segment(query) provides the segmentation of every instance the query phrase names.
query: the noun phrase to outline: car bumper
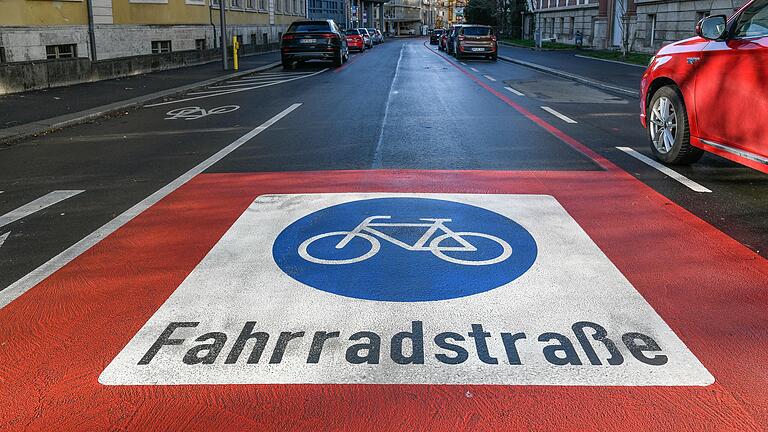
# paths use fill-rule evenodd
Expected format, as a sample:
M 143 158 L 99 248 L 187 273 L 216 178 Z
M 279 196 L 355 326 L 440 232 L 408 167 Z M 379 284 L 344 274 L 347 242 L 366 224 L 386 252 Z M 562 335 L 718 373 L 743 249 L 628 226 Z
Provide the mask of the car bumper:
M 310 59 L 333 60 L 338 54 L 338 50 L 334 50 L 330 51 L 283 51 L 282 56 L 287 59 L 293 60 L 302 59 Z
M 471 47 L 459 46 L 459 52 L 464 55 L 480 55 L 484 56 L 485 55 L 496 54 L 497 50 L 495 47 Z

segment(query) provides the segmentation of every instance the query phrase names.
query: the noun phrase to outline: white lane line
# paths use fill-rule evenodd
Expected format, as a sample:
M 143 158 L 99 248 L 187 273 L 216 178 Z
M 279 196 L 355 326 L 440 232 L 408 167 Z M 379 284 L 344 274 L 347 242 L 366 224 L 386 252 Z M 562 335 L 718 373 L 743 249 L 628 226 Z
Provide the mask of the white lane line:
M 133 219 L 147 209 L 207 169 L 302 105 L 301 103 L 295 103 L 254 129 L 244 135 L 154 193 L 121 214 L 59 254 L 6 288 L 0 292 L 0 308 L 4 307 L 33 287 L 67 264 Z
M 578 122 L 568 117 L 549 107 L 545 106 L 541 106 L 542 109 L 559 118 L 567 123 L 575 124 Z
M 695 192 L 707 193 L 711 193 L 711 190 L 680 174 L 666 166 L 644 155 L 629 147 L 615 147 L 618 149 L 665 174 L 671 178 L 677 181 Z
M 255 89 L 261 88 L 306 78 L 320 74 L 328 70 L 328 68 L 326 68 L 308 75 L 304 75 L 276 82 L 258 85 L 252 87 L 238 88 L 227 90 L 223 90 L 214 94 L 205 94 L 189 98 L 167 101 L 143 106 L 145 107 L 153 107 L 165 105 L 185 102 L 193 100 L 201 99 L 240 92 Z
M 477 68 L 471 67 L 470 68 L 471 70 L 475 72 L 479 72 L 479 70 L 475 69 Z
M 484 77 L 490 81 L 494 82 L 498 81 L 496 79 L 488 75 L 483 75 L 483 77 Z
M 467 64 L 463 62 L 461 62 L 459 63 L 465 66 L 467 66 Z
M 521 92 L 513 88 L 509 87 L 504 87 L 506 90 L 516 95 L 521 96 L 525 96 L 524 93 Z
M 84 190 L 58 190 L 49 193 L 26 204 L 1 216 L 0 217 L 0 228 L 32 214 L 67 199 L 84 192 Z
M 219 89 L 232 88 L 236 88 L 246 86 L 252 86 L 255 84 L 253 83 L 243 83 L 239 84 L 229 84 L 213 86 L 209 87 L 211 89 Z M 284 81 L 275 81 L 272 83 L 279 83 Z
M 401 48 L 392 81 L 390 85 L 381 127 L 374 153 L 372 168 L 374 169 L 378 169 L 382 168 L 382 148 L 384 131 L 387 121 L 392 98 L 392 96 L 395 92 L 394 87 L 399 75 L 400 64 L 403 56 L 403 52 L 406 45 L 402 45 Z
M 0 235 L 0 247 L 2 247 L 2 246 L 8 237 L 10 233 L 11 232 L 7 232 L 7 233 Z

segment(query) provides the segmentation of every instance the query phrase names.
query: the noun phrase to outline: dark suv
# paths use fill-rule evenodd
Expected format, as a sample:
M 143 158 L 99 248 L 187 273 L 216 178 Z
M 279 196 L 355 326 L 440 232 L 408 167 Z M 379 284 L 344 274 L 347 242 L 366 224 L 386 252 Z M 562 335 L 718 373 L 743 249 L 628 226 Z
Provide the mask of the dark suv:
M 313 20 L 311 21 L 296 21 L 291 24 L 287 31 L 282 37 L 280 45 L 282 65 L 287 69 L 292 68 L 294 61 L 319 60 L 332 60 L 335 67 L 341 66 L 349 57 L 349 52 L 346 37 L 341 31 L 333 20 Z
M 488 58 L 495 62 L 498 57 L 497 39 L 490 26 L 480 25 L 463 25 L 456 30 L 456 34 L 453 40 L 453 46 L 450 51 L 458 59 L 471 56 L 480 56 Z
M 440 37 L 441 37 L 445 30 L 443 29 L 436 29 L 431 32 L 430 37 L 430 45 L 437 45 L 439 42 Z

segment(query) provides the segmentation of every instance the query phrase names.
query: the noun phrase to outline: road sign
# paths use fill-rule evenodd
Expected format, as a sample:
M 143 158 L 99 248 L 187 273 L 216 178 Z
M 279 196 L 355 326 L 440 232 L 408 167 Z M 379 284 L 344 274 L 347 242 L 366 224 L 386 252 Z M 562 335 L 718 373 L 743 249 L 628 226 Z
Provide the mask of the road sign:
M 553 197 L 538 195 L 395 194 L 318 194 L 314 195 L 265 195 L 256 199 L 192 273 L 98 378 L 107 385 L 306 383 L 377 383 L 589 385 L 709 385 L 714 379 Z M 206 374 L 193 366 L 206 364 Z

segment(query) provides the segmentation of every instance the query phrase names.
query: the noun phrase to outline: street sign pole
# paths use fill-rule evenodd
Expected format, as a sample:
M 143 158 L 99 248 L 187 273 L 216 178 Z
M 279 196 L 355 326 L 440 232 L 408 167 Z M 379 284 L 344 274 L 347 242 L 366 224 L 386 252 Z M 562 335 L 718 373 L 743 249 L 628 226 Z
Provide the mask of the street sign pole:
M 222 64 L 224 70 L 228 70 L 227 45 L 227 41 L 226 22 L 225 14 L 226 0 L 219 0 L 220 17 L 221 35 L 222 57 Z

